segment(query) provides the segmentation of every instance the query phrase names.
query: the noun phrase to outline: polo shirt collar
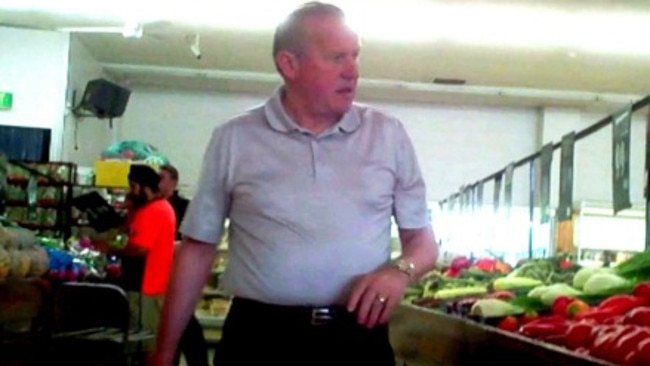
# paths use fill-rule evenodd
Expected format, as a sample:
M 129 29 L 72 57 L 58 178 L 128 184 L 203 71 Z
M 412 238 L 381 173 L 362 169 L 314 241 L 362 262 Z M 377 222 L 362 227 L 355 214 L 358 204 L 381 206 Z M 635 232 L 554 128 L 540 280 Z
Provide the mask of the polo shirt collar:
M 308 130 L 298 125 L 287 113 L 281 101 L 281 96 L 284 91 L 284 87 L 279 87 L 264 105 L 264 113 L 271 128 L 277 131 L 287 133 L 296 131 L 305 132 L 309 132 Z M 339 131 L 349 133 L 357 129 L 360 125 L 360 118 L 354 104 L 349 111 L 345 113 L 339 122 L 322 134 L 331 134 Z

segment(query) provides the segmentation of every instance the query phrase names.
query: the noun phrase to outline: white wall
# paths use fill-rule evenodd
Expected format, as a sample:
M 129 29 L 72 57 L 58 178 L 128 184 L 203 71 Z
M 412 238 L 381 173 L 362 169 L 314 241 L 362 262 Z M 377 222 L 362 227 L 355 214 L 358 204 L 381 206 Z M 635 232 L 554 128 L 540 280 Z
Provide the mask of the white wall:
M 510 108 L 466 107 L 439 105 L 374 102 L 370 103 L 400 118 L 404 123 L 413 141 L 428 188 L 429 200 L 440 200 L 459 190 L 462 185 L 467 185 L 485 177 L 505 167 L 513 161 L 535 152 L 537 144 L 536 140 L 538 118 L 537 111 L 532 108 Z M 528 204 L 528 168 L 515 170 L 513 181 L 513 202 L 520 204 Z M 484 202 L 491 203 L 493 186 L 489 184 L 484 187 Z
M 90 117 L 82 117 L 78 118 L 68 113 L 65 119 L 65 125 L 63 139 L 63 160 L 74 162 L 81 166 L 93 166 L 94 161 L 99 158 L 101 151 L 113 143 L 116 129 L 110 129 L 108 121 Z M 98 78 L 108 78 L 101 66 L 91 55 L 85 46 L 72 36 L 70 46 L 70 62 L 68 76 L 68 90 L 67 94 L 68 106 L 72 106 L 74 94 L 75 106 L 81 100 L 86 84 L 90 80 Z M 115 119 L 113 124 L 118 124 L 120 119 Z
M 167 89 L 134 87 L 123 118 L 114 122 L 119 134 L 119 140 L 139 140 L 152 144 L 168 156 L 172 163 L 178 167 L 180 175 L 180 184 L 194 185 L 199 176 L 203 152 L 214 128 L 228 119 L 254 106 L 264 102 L 264 96 L 258 95 L 215 93 L 196 91 L 180 91 Z
M 376 102 L 363 101 L 376 106 L 402 119 L 413 140 L 428 186 L 429 200 L 445 198 L 463 185 L 484 177 L 504 167 L 513 160 L 534 152 L 536 148 L 537 114 L 536 109 L 506 108 L 471 108 L 436 105 Z M 150 143 L 162 150 L 180 170 L 182 183 L 193 185 L 198 176 L 203 151 L 214 127 L 245 110 L 265 101 L 266 95 L 212 93 L 197 91 L 178 91 L 167 89 L 138 87 L 134 89 L 122 121 L 116 122 L 121 140 L 136 139 Z M 515 173 L 515 198 L 521 203 L 527 203 L 527 170 Z M 492 197 L 486 186 L 486 198 Z
M 0 125 L 5 125 L 47 128 L 52 129 L 52 142 L 49 156 L 53 160 L 60 160 L 62 148 L 62 136 L 68 68 L 69 36 L 63 33 L 57 32 L 19 29 L 0 27 L 0 85 L 0 90 L 13 92 L 13 108 L 8 111 L 0 111 Z

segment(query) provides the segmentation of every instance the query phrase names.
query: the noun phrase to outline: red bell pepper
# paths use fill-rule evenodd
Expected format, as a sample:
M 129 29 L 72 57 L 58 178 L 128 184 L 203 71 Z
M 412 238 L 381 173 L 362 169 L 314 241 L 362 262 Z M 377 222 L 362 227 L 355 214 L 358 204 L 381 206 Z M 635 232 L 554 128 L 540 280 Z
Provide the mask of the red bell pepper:
M 566 342 L 567 336 L 566 334 L 557 334 L 549 336 L 540 338 L 543 342 L 545 342 L 556 345 L 564 347 L 566 346 Z
M 531 322 L 534 321 L 539 318 L 539 314 L 536 311 L 532 310 L 524 313 L 519 320 L 521 324 L 526 324 Z
M 568 304 L 566 308 L 566 314 L 565 314 L 568 318 L 572 318 L 580 314 L 582 314 L 586 313 L 590 311 L 590 306 L 583 301 L 579 300 L 580 299 L 575 299 Z
M 638 307 L 628 311 L 624 318 L 624 324 L 633 324 L 641 326 L 645 326 L 650 327 L 650 307 L 646 306 Z
M 601 309 L 603 310 L 595 309 L 597 310 L 592 309 L 592 311 L 576 315 L 574 318 L 576 320 L 585 320 L 593 322 L 597 324 L 601 324 L 607 320 L 612 318 L 616 316 L 613 310 L 607 309 Z
M 470 260 L 466 257 L 465 256 L 461 256 L 453 259 L 450 265 L 451 269 L 458 270 L 464 270 L 470 268 L 471 264 Z
M 568 326 L 567 322 L 561 323 L 546 323 L 532 322 L 522 326 L 520 329 L 520 333 L 531 338 L 537 339 L 542 338 L 546 338 L 552 336 L 560 335 L 566 333 Z
M 632 351 L 636 349 L 639 343 L 644 340 L 650 338 L 650 331 L 636 326 L 628 326 L 629 328 L 618 337 L 616 342 L 607 356 L 606 359 L 616 364 L 620 364 L 624 362 L 626 358 Z
M 564 259 L 559 262 L 559 268 L 564 269 L 568 269 L 573 267 L 574 265 L 574 263 L 568 260 Z
M 492 273 L 495 271 L 496 260 L 492 259 L 479 259 L 481 260 L 477 260 L 474 264 L 474 268 L 475 267 L 485 272 Z
M 557 315 L 551 315 L 547 316 L 538 316 L 530 321 L 526 324 L 565 324 L 567 321 L 567 319 L 561 316 Z
M 578 322 L 570 325 L 567 331 L 565 344 L 567 348 L 572 349 L 578 349 L 582 347 L 587 348 L 591 347 L 596 334 L 595 332 L 594 325 L 587 322 Z
M 601 303 L 596 309 L 602 310 L 609 309 L 616 315 L 623 315 L 633 308 L 643 305 L 645 301 L 641 298 L 631 295 L 615 295 L 608 298 Z
M 645 339 L 640 342 L 637 346 L 635 350 L 631 351 L 626 357 L 623 364 L 625 366 L 643 366 L 650 365 L 650 339 Z
M 623 334 L 629 330 L 624 326 L 604 326 L 596 337 L 590 350 L 590 355 L 597 358 L 606 359 L 611 351 L 615 345 L 619 337 Z
M 551 308 L 552 314 L 557 315 L 563 317 L 567 317 L 567 308 L 570 303 L 574 300 L 574 298 L 566 296 L 558 296 L 554 301 Z
M 637 284 L 633 291 L 633 295 L 644 300 L 645 305 L 650 305 L 650 282 L 644 282 Z

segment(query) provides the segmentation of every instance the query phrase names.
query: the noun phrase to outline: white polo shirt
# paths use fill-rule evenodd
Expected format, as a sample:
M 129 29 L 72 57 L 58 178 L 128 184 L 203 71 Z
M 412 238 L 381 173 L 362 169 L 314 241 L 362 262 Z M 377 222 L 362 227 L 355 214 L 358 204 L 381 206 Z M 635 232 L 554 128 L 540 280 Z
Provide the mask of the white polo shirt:
M 424 183 L 411 142 L 400 121 L 371 108 L 355 104 L 336 125 L 318 135 L 298 126 L 286 113 L 280 102 L 280 88 L 265 105 L 255 108 L 215 129 L 204 156 L 201 178 L 180 230 L 183 234 L 198 240 L 216 244 L 219 240 L 225 218 L 229 218 L 229 260 L 223 279 L 224 289 L 234 295 L 273 304 L 317 306 L 346 303 L 354 279 L 385 264 L 390 258 L 390 219 L 392 214 L 400 228 L 421 228 L 428 225 Z

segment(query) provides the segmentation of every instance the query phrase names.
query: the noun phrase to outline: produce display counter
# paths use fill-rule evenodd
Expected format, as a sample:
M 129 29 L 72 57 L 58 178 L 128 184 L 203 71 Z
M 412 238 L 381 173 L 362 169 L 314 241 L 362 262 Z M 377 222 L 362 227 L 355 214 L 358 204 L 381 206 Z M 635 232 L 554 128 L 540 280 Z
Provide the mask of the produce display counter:
M 545 366 L 549 365 L 560 366 L 613 366 L 609 363 L 575 353 L 554 345 L 537 341 L 468 319 L 405 303 L 396 308 L 390 323 L 390 336 L 398 361 L 398 365 L 415 366 L 508 365 Z

